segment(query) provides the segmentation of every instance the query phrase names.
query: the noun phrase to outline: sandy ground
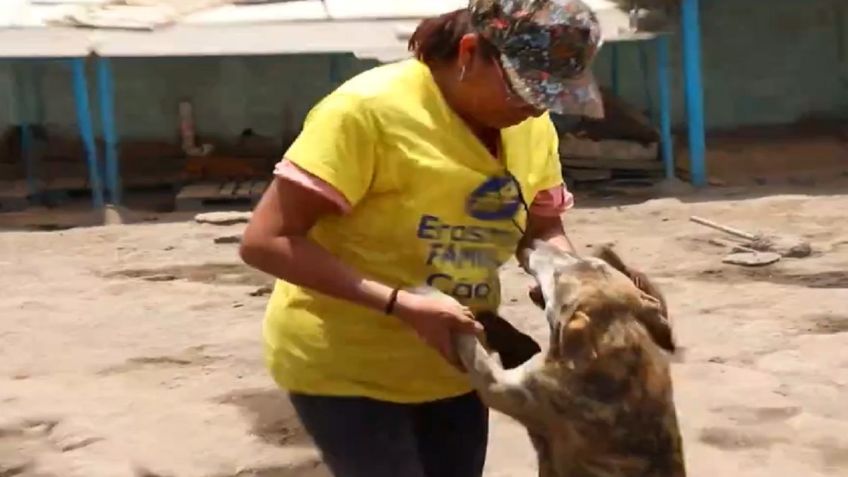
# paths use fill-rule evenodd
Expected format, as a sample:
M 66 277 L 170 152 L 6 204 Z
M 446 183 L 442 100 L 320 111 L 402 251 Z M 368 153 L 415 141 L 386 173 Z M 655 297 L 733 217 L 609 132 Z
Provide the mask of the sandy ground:
M 0 477 L 230 477 L 327 476 L 314 450 L 301 432 L 283 393 L 274 387 L 261 362 L 259 339 L 261 317 L 267 297 L 250 295 L 269 280 L 239 265 L 235 244 L 213 244 L 215 237 L 237 234 L 242 226 L 203 225 L 162 215 L 158 222 L 44 232 L 8 231 L 0 235 L 0 284 L 6 295 L 0 302 Z M 579 246 L 612 240 L 630 263 L 653 275 L 665 289 L 685 358 L 672 366 L 690 476 L 848 476 L 848 318 L 848 196 L 816 191 L 751 198 L 727 192 L 651 200 L 626 206 L 603 200 L 585 201 L 567 216 L 567 224 Z M 721 264 L 723 250 L 707 242 L 720 234 L 688 222 L 690 213 L 710 217 L 745 229 L 796 232 L 814 243 L 816 255 L 754 270 Z M 535 476 L 534 454 L 521 428 L 502 415 L 494 415 L 487 477 Z M 505 316 L 544 343 L 546 331 L 542 318 L 525 300 L 527 278 L 511 265 L 505 268 Z

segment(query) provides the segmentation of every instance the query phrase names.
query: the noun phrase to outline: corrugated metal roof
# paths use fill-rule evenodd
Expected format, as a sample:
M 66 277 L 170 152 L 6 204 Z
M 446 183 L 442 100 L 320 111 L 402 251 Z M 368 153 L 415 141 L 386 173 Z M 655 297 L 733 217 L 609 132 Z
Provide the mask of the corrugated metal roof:
M 0 28 L 0 57 L 20 57 L 24 55 L 35 57 L 80 56 L 95 53 L 105 56 L 144 57 L 210 55 L 247 55 L 352 52 L 358 56 L 388 61 L 408 56 L 406 41 L 417 24 L 417 19 L 464 7 L 468 0 L 325 0 L 301 0 L 267 4 L 222 6 L 191 14 L 179 20 L 175 25 L 151 31 L 58 28 L 50 25 L 52 21 L 65 15 L 73 5 L 25 5 L 19 0 L 0 0 L 0 25 L 4 24 L 3 12 L 7 12 L 6 25 L 33 27 L 22 29 Z M 629 17 L 608 0 L 583 0 L 596 9 L 606 41 L 641 39 L 644 35 L 629 32 Z M 9 15 L 17 15 L 10 22 Z
M 13 19 L 17 18 L 22 15 L 22 11 L 24 7 L 24 2 L 21 0 L 8 0 L 4 2 L 0 0 L 0 28 L 6 28 L 11 26 Z
M 180 22 L 186 15 L 230 4 L 232 0 L 116 0 L 107 3 L 84 6 L 79 6 L 57 22 L 62 25 L 110 29 L 152 30 L 173 25 Z
M 82 57 L 88 56 L 91 52 L 89 34 L 76 29 L 64 28 L 14 28 L 10 29 L 0 29 L 0 58 L 59 58 Z
M 362 1 L 340 0 L 324 0 L 331 18 L 336 19 L 375 19 L 398 18 L 419 18 L 433 16 L 468 6 L 468 0 L 372 0 Z
M 298 21 L 306 21 L 325 20 L 329 19 L 326 8 L 320 0 L 297 0 L 278 3 L 247 5 L 227 5 L 198 12 L 189 15 L 182 19 L 181 23 L 207 25 L 249 23 L 253 24 Z
M 271 24 L 229 25 L 220 25 L 213 28 L 199 25 L 180 25 L 153 33 L 114 31 L 102 31 L 93 48 L 102 56 L 115 57 L 254 55 L 353 52 L 380 50 L 398 43 L 398 31 L 415 25 L 415 21 L 345 21 L 341 22 L 318 21 L 314 22 L 292 22 Z

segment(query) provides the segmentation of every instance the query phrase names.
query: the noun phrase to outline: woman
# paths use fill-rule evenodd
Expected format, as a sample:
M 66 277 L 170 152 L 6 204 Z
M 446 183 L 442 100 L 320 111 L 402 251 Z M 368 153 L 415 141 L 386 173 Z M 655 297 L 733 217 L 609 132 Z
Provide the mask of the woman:
M 568 247 L 560 216 L 572 203 L 561 178 L 557 136 L 546 110 L 598 116 L 599 94 L 587 70 L 600 43 L 598 23 L 585 5 L 574 0 L 472 1 L 470 7 L 422 22 L 409 42 L 417 58 L 375 68 L 354 77 L 318 103 L 307 116 L 303 129 L 275 170 L 275 179 L 257 206 L 244 235 L 240 256 L 250 265 L 280 278 L 270 299 L 263 326 L 267 362 L 275 381 L 289 393 L 297 414 L 336 477 L 480 477 L 487 445 L 487 412 L 459 369 L 450 342 L 451 333 L 479 333 L 473 313 L 499 307 L 498 267 L 511 257 L 520 241 L 539 239 Z M 428 283 L 458 298 L 464 307 L 404 292 L 404 288 Z

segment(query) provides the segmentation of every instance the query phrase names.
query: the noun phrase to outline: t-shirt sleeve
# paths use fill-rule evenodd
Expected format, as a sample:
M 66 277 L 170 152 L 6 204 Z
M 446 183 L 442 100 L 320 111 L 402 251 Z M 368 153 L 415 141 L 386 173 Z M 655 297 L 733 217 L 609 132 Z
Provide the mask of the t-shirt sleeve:
M 573 196 L 567 189 L 564 183 L 562 185 L 548 189 L 543 190 L 537 193 L 530 207 L 530 214 L 549 217 L 555 217 L 561 215 L 573 207 L 574 203 Z
M 316 193 L 335 204 L 342 213 L 350 213 L 351 207 L 347 200 L 338 190 L 328 183 L 304 170 L 287 159 L 283 159 L 276 164 L 274 171 L 274 176 L 288 181 Z
M 319 102 L 307 115 L 301 132 L 283 156 L 305 171 L 326 182 L 340 192 L 351 206 L 355 206 L 367 194 L 375 172 L 378 131 L 374 121 L 362 98 L 347 94 L 334 92 Z

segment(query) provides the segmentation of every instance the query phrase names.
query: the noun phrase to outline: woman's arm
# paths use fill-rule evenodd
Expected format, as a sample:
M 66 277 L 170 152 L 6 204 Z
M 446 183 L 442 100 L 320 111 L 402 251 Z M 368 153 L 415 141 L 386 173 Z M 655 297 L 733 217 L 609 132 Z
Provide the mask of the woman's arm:
M 576 254 L 578 252 L 574 248 L 564 229 L 563 223 L 560 216 L 550 216 L 530 214 L 528 218 L 527 228 L 523 240 L 524 243 L 529 245 L 535 240 L 541 240 L 549 243 L 562 249 Z
M 240 256 L 245 263 L 276 277 L 336 298 L 347 300 L 374 310 L 384 310 L 392 291 L 391 287 L 364 278 L 305 236 L 322 215 L 338 213 L 338 206 L 325 197 L 289 181 L 275 178 L 259 202 L 245 231 L 240 249 Z
M 576 250 L 565 232 L 561 216 L 573 207 L 574 203 L 573 195 L 566 189 L 565 184 L 543 190 L 537 194 L 528 210 L 527 227 L 518 247 L 518 257 L 521 262 L 521 250 L 532 246 L 533 240 L 542 240 L 562 249 L 577 254 Z
M 323 215 L 339 213 L 339 206 L 321 194 L 288 180 L 276 177 L 257 205 L 244 233 L 240 249 L 240 257 L 247 264 L 290 283 L 339 299 L 355 303 L 380 312 L 384 312 L 393 290 L 390 286 L 366 278 L 307 237 L 308 232 Z M 438 350 L 449 362 L 458 363 L 451 341 L 452 332 L 477 333 L 481 328 L 469 310 L 453 302 L 399 291 L 394 314 L 414 329 L 423 340 Z
M 517 250 L 517 257 L 519 264 L 525 271 L 529 273 L 528 266 L 525 262 L 526 256 L 524 249 L 531 247 L 534 240 L 542 240 L 562 249 L 577 254 L 570 240 L 567 236 L 560 216 L 529 214 L 527 228 Z M 534 283 L 528 292 L 531 301 L 541 308 L 545 306 L 540 286 L 538 283 Z

